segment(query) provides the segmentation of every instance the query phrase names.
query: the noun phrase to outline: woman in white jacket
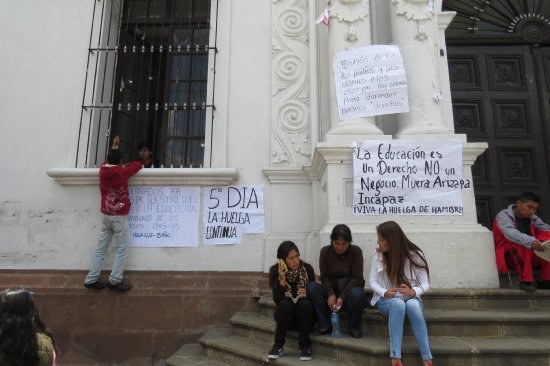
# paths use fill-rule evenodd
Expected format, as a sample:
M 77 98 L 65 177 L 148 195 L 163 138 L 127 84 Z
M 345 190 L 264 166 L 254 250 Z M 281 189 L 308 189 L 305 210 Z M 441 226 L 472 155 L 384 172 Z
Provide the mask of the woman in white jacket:
M 393 221 L 388 221 L 377 226 L 378 246 L 373 255 L 370 273 L 369 283 L 374 292 L 371 305 L 377 304 L 380 313 L 388 318 L 388 322 L 390 338 L 390 357 L 392 366 L 403 366 L 401 362 L 401 347 L 405 314 L 409 318 L 413 332 L 419 345 L 423 366 L 432 366 L 432 355 L 430 351 L 426 324 L 423 314 L 423 307 L 420 296 L 429 289 L 429 269 L 422 250 L 408 239 L 399 225 Z

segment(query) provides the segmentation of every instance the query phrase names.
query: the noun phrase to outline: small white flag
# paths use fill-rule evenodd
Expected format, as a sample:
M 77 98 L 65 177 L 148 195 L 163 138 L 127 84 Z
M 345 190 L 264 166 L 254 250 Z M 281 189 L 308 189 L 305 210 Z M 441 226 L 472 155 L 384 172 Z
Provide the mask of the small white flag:
M 322 23 L 328 26 L 329 24 L 329 10 L 330 9 L 326 8 L 325 9 L 317 19 L 316 22 L 316 24 Z
M 429 0 L 427 4 L 427 8 L 428 12 L 432 12 L 434 11 L 434 7 L 433 0 Z

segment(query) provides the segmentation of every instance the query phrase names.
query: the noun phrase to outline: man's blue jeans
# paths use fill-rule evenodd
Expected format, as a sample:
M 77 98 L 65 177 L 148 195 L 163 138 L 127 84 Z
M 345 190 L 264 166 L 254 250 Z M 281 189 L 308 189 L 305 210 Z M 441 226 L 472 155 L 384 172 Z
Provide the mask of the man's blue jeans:
M 112 237 L 113 245 L 116 249 L 114 258 L 112 271 L 108 280 L 114 284 L 120 283 L 123 278 L 123 273 L 127 262 L 129 241 L 129 232 L 128 215 L 113 216 L 107 215 L 103 215 L 103 223 L 101 228 L 99 241 L 93 255 L 91 268 L 85 280 L 88 284 L 98 281 L 102 267 L 102 263 Z
M 429 346 L 426 323 L 423 314 L 423 306 L 422 301 L 417 298 L 408 299 L 406 302 L 398 298 L 385 299 L 387 298 L 380 298 L 377 304 L 381 314 L 388 318 L 388 323 L 390 338 L 390 358 L 401 358 L 401 349 L 405 314 L 409 319 L 413 332 L 418 343 L 422 360 L 428 360 L 433 359 Z
M 368 301 L 363 288 L 357 287 L 353 287 L 347 294 L 346 299 L 342 308 L 348 312 L 348 331 L 360 330 L 362 315 L 364 309 L 367 305 Z M 315 309 L 318 319 L 318 324 L 319 328 L 324 329 L 330 327 L 330 317 L 331 309 L 329 309 L 327 302 L 328 294 L 325 288 L 320 284 L 316 282 L 310 282 L 307 287 L 307 293 Z M 349 281 L 348 277 L 339 280 L 336 295 L 338 297 Z

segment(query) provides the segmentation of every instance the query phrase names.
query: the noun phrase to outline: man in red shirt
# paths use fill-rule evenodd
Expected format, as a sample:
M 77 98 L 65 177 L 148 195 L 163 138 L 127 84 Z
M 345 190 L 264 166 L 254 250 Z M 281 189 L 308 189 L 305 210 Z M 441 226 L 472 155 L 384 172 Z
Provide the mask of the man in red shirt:
M 497 267 L 500 272 L 509 274 L 509 269 L 514 269 L 518 271 L 520 282 L 520 289 L 531 292 L 537 288 L 550 289 L 550 262 L 536 256 L 535 251 L 541 252 L 547 250 L 541 243 L 550 239 L 550 225 L 547 224 L 536 215 L 540 200 L 533 192 L 523 192 L 515 203 L 500 211 L 494 221 L 492 230 L 495 244 Z M 538 284 L 534 284 L 533 268 L 541 268 Z
M 127 261 L 129 241 L 130 240 L 128 218 L 131 203 L 129 197 L 128 182 L 129 178 L 138 172 L 142 166 L 142 162 L 131 162 L 124 166 L 123 161 L 123 153 L 117 149 L 119 139 L 118 135 L 113 142 L 113 146 L 99 172 L 99 183 L 101 194 L 101 211 L 103 215 L 103 222 L 97 247 L 93 253 L 92 264 L 84 284 L 85 288 L 102 289 L 106 287 L 118 291 L 127 291 L 131 289 L 131 285 L 122 283 L 124 269 Z M 113 245 L 116 249 L 112 271 L 107 282 L 99 282 L 99 278 L 103 261 L 112 237 Z

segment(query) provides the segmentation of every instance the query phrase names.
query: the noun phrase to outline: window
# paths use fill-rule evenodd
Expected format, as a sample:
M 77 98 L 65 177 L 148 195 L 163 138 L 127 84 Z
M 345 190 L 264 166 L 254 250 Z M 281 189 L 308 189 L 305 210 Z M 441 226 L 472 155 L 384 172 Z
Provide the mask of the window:
M 126 160 L 138 159 L 138 147 L 145 145 L 153 152 L 153 162 L 155 167 L 200 167 L 204 165 L 207 123 L 212 123 L 213 91 L 208 88 L 209 69 L 214 69 L 216 48 L 215 43 L 215 32 L 211 32 L 211 0 L 105 0 L 96 2 L 91 33 L 86 80 L 80 124 L 79 141 L 76 166 L 93 167 L 101 164 L 114 136 L 120 136 L 121 141 L 119 147 L 124 153 Z

